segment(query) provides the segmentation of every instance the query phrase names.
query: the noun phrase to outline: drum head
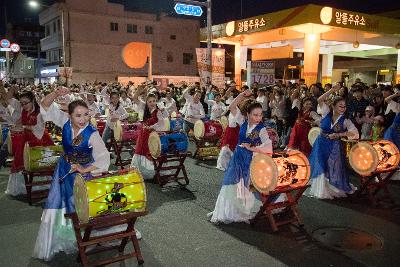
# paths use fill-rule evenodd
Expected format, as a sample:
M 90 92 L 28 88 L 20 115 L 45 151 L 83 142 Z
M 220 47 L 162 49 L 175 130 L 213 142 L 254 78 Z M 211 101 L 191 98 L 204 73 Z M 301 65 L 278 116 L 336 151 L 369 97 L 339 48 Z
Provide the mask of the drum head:
M 161 141 L 159 136 L 157 132 L 153 131 L 154 132 L 151 132 L 149 136 L 148 143 L 150 153 L 153 158 L 157 158 L 160 156 L 161 152 Z
M 78 216 L 80 222 L 85 223 L 89 222 L 89 204 L 88 193 L 84 178 L 79 174 L 77 174 L 75 178 L 73 192 L 74 190 L 74 201 L 76 212 Z
M 97 128 L 97 122 L 95 118 L 93 116 L 90 121 L 92 125 L 96 128 Z
M 278 168 L 274 160 L 270 156 L 263 154 L 255 154 L 251 162 L 250 169 L 250 177 L 253 185 L 260 193 L 264 194 L 268 194 L 276 188 L 278 181 Z
M 229 123 L 228 120 L 226 116 L 221 116 L 220 120 L 219 121 L 222 126 L 224 131 L 226 131 L 224 130 L 228 127 Z
M 196 139 L 202 139 L 204 137 L 205 131 L 205 126 L 203 121 L 201 120 L 197 120 L 195 124 L 194 125 L 194 135 Z
M 290 150 L 283 154 L 282 153 L 282 157 L 278 157 L 274 158 L 274 162 L 275 161 L 278 168 L 279 174 L 278 182 L 277 187 L 282 186 L 289 186 L 294 188 L 306 185 L 308 183 L 311 172 L 310 165 L 308 160 L 306 156 L 301 152 L 297 150 Z
M 164 127 L 165 125 L 164 131 L 170 131 L 170 120 L 167 118 L 165 118 L 164 121 Z
M 23 158 L 24 168 L 26 171 L 30 171 L 31 170 L 30 165 L 30 147 L 28 142 L 26 142 L 24 146 L 23 154 Z
M 321 129 L 318 127 L 315 127 L 311 128 L 308 134 L 308 140 L 311 146 L 313 146 L 314 143 L 317 138 L 320 134 L 321 133 Z
M 360 142 L 354 145 L 350 151 L 349 160 L 350 165 L 354 171 L 361 175 L 368 175 L 375 171 L 378 165 L 379 159 L 377 152 L 372 145 L 366 142 Z
M 372 144 L 372 145 L 377 152 L 378 154 L 379 162 L 377 167 L 377 171 L 388 171 L 396 168 L 399 164 L 400 158 L 399 154 L 399 150 L 395 144 L 390 141 L 386 140 L 381 140 L 379 141 Z
M 122 138 L 122 126 L 120 121 L 119 120 L 115 123 L 114 130 L 114 138 L 116 141 L 120 141 Z

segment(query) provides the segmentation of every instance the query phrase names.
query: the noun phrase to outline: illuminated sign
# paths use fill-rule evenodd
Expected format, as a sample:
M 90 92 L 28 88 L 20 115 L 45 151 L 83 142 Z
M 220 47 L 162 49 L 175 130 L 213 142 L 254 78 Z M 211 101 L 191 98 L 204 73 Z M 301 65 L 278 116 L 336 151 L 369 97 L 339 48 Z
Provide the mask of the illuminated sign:
M 355 24 L 353 25 L 359 26 L 357 25 L 365 26 L 366 24 L 364 17 L 355 13 L 351 13 L 336 11 L 335 14 L 336 20 L 336 24 L 341 24 L 345 25 L 349 24 L 350 25 Z
M 333 19 L 333 25 L 341 25 L 348 26 L 346 25 L 359 26 L 366 26 L 366 20 L 363 15 L 361 15 L 357 13 L 352 12 L 348 12 L 337 10 L 334 11 L 331 7 L 325 7 L 321 9 L 320 14 L 320 18 L 322 23 L 326 25 L 331 23 Z M 334 13 L 334 18 L 333 16 Z
M 196 16 L 200 17 L 203 13 L 203 11 L 201 7 L 199 6 L 189 5 L 181 3 L 177 3 L 174 8 L 175 12 L 178 14 L 183 15 Z
M 51 69 L 44 69 L 40 71 L 42 72 L 40 72 L 42 76 L 49 76 L 53 74 L 58 74 L 57 73 L 57 69 L 55 68 Z M 56 76 L 58 75 L 54 75 Z
M 261 16 L 253 19 L 248 19 L 243 21 L 239 21 L 236 26 L 236 32 L 237 32 L 241 33 L 250 31 L 254 29 L 257 29 L 265 27 L 267 24 L 267 20 L 266 18 Z
M 0 42 L 0 46 L 3 48 L 9 48 L 10 46 L 10 41 L 6 39 L 2 39 Z
M 20 46 L 18 44 L 14 43 L 13 42 L 10 46 L 11 52 L 18 53 L 20 50 Z

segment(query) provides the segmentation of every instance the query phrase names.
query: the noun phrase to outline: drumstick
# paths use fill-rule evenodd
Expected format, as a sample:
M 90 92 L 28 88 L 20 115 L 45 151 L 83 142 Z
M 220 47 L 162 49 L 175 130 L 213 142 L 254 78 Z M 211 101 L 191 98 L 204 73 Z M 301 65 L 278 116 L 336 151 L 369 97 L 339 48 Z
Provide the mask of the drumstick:
M 63 183 L 64 180 L 68 175 L 74 173 L 72 172 L 76 172 L 71 170 L 73 169 L 71 167 L 70 171 L 61 178 L 59 180 L 60 185 L 62 183 Z

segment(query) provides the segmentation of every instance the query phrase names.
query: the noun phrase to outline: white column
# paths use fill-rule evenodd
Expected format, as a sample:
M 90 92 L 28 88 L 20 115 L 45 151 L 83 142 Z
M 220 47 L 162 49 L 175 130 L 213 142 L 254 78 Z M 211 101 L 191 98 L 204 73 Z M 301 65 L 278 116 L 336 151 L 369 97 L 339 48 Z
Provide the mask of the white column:
M 240 43 L 236 44 L 235 45 L 235 75 L 234 80 L 238 88 L 241 88 L 241 47 Z
M 317 82 L 318 68 L 319 57 L 320 41 L 320 34 L 305 34 L 304 43 L 304 67 L 303 78 L 304 78 L 307 85 L 308 87 L 312 84 Z
M 332 74 L 334 55 L 332 54 L 326 54 L 322 55 L 322 85 L 325 86 L 325 84 L 330 83 L 332 84 Z
M 397 64 L 396 79 L 396 84 L 400 84 L 400 49 L 398 49 L 397 52 L 398 52 L 397 55 Z

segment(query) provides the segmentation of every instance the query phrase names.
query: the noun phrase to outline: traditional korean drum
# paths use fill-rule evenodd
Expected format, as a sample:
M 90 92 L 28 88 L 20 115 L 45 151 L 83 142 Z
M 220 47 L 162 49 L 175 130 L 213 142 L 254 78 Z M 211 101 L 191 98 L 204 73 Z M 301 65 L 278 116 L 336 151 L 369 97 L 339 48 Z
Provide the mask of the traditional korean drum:
M 223 130 L 223 128 L 220 122 L 218 121 L 211 120 L 207 121 L 198 120 L 194 125 L 194 135 L 198 140 L 203 139 L 209 141 L 214 141 L 222 138 Z
M 268 134 L 271 141 L 272 141 L 272 145 L 273 149 L 275 149 L 279 148 L 279 136 L 276 130 L 272 128 L 266 128 Z
M 86 179 L 78 173 L 75 178 L 73 192 L 74 190 L 74 200 L 76 212 L 80 221 L 81 222 L 86 223 L 91 219 L 100 216 L 109 216 L 113 214 L 120 214 L 128 212 L 141 212 L 146 210 L 146 191 L 142 176 L 136 169 L 129 169 L 125 171 L 117 173 L 110 173 L 103 175 Z
M 132 112 L 128 112 L 128 116 L 129 115 L 127 119 L 128 122 L 130 123 L 134 123 L 138 121 L 138 113 L 133 111 Z
M 222 117 L 218 120 L 222 126 L 224 131 L 225 131 L 226 127 L 227 128 L 229 124 L 228 118 L 225 116 L 220 116 Z
M 387 140 L 382 140 L 375 142 L 360 142 L 356 144 L 351 148 L 349 158 L 349 162 L 354 171 L 363 176 L 367 176 L 375 172 L 385 172 L 390 171 L 396 169 L 400 161 L 399 150 L 396 145 L 391 142 Z
M 179 131 L 183 129 L 183 125 L 184 121 L 182 118 L 172 118 L 171 116 L 170 125 L 170 131 Z
M 314 143 L 317 138 L 320 134 L 321 132 L 321 128 L 317 127 L 312 127 L 314 128 L 311 128 L 308 134 L 308 139 L 311 146 L 313 146 Z
M 137 140 L 140 134 L 140 130 L 142 129 L 142 123 L 139 122 L 135 123 L 130 123 L 126 121 L 120 122 L 122 121 L 117 121 L 114 128 L 114 137 L 116 141 L 132 141 Z
M 186 152 L 188 148 L 189 143 L 187 134 L 183 132 L 167 133 L 162 133 L 152 132 L 149 137 L 148 142 L 149 149 L 151 154 L 153 158 L 157 158 L 163 154 L 173 154 L 179 152 Z
M 350 155 L 350 152 L 353 146 L 355 145 L 359 142 L 358 140 L 342 139 L 341 138 L 342 145 L 343 143 L 343 148 L 346 155 L 347 160 L 348 159 Z
M 306 185 L 308 183 L 311 172 L 309 162 L 307 158 L 302 152 L 296 150 L 292 150 L 285 153 L 275 154 L 272 157 L 265 154 L 255 154 L 251 162 L 250 169 L 250 176 L 252 184 L 261 194 L 268 194 L 273 190 L 288 186 L 294 188 Z
M 63 153 L 63 146 L 40 146 L 30 147 L 27 142 L 24 147 L 24 154 L 23 152 L 24 160 L 24 169 L 27 171 L 37 171 L 50 169 L 54 169 L 56 166 L 59 158 Z

